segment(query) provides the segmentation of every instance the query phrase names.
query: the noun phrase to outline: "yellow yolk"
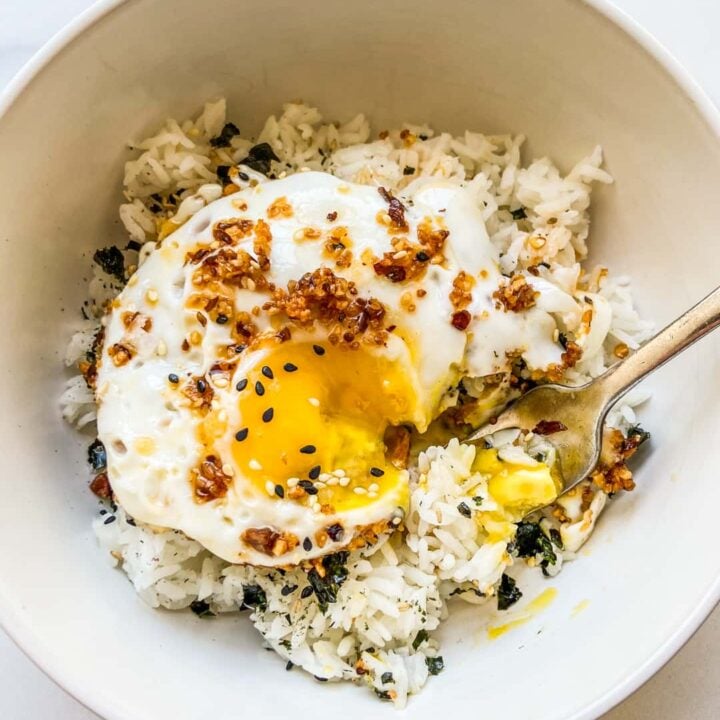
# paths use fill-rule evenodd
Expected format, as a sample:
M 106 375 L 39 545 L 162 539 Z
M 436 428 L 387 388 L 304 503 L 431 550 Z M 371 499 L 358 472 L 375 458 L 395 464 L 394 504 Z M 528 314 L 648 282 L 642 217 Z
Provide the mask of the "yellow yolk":
M 386 460 L 383 434 L 387 425 L 397 425 L 408 419 L 416 403 L 415 393 L 399 364 L 362 350 L 345 350 L 326 345 L 285 343 L 247 374 L 245 387 L 239 392 L 238 400 L 242 427 L 233 430 L 237 435 L 232 445 L 235 467 L 264 493 L 268 483 L 282 486 L 286 498 L 297 480 L 325 483 L 317 493 L 318 502 L 331 506 L 337 512 L 364 506 L 392 492 L 398 493 L 397 504 L 405 504 L 407 496 L 405 475 Z M 340 477 L 322 479 L 324 474 L 343 470 L 349 482 Z
M 561 489 L 561 483 L 556 471 L 545 464 L 526 465 L 504 461 L 499 458 L 496 449 L 484 449 L 477 452 L 473 465 L 473 470 L 488 476 L 488 487 L 491 495 L 508 512 L 519 519 L 533 510 L 545 506 L 556 499 Z

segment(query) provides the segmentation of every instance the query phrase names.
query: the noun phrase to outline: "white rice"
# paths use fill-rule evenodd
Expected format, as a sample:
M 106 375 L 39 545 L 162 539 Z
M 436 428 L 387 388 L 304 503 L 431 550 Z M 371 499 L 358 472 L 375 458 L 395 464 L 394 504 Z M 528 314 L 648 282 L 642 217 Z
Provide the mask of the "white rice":
M 249 601 L 263 600 L 250 610 L 250 619 L 269 645 L 285 659 L 324 680 L 346 679 L 363 682 L 401 708 L 439 667 L 438 646 L 431 634 L 447 616 L 450 595 L 478 603 L 492 598 L 505 571 L 514 561 L 507 540 L 490 542 L 482 517 L 497 508 L 483 476 L 470 471 L 476 449 L 453 440 L 445 448 L 434 447 L 421 454 L 413 478 L 405 533 L 382 539 L 374 547 L 350 553 L 346 563 L 347 576 L 324 613 L 316 594 L 301 597 L 309 576 L 299 568 L 287 572 L 227 564 L 178 531 L 152 529 L 128 519 L 121 508 L 105 509 L 94 524 L 98 539 L 128 576 L 140 596 L 153 607 L 205 609 L 214 613 L 236 611 Z M 555 312 L 559 330 L 574 333 L 584 350 L 581 362 L 567 374 L 569 382 L 580 383 L 605 371 L 619 342 L 633 349 L 650 336 L 651 328 L 634 310 L 628 280 L 608 278 L 600 268 L 584 274 L 579 263 L 587 254 L 591 183 L 613 181 L 601 167 L 602 153 L 597 146 L 565 176 L 545 157 L 522 168 L 520 152 L 524 137 L 467 132 L 457 137 L 408 123 L 371 141 L 369 123 L 362 114 L 343 124 L 324 123 L 318 110 L 302 104 L 287 104 L 279 117 L 270 116 L 255 141 L 236 135 L 228 148 L 215 149 L 209 144 L 226 123 L 225 100 L 207 104 L 196 121 L 168 121 L 157 134 L 135 145 L 136 157 L 125 164 L 125 200 L 119 215 L 131 239 L 152 248 L 159 235 L 166 234 L 224 192 L 216 173 L 219 165 L 237 166 L 255 143 L 268 142 L 280 160 L 271 166 L 274 177 L 308 168 L 328 171 L 349 181 L 382 185 L 400 194 L 405 186 L 439 175 L 467 186 L 481 209 L 492 241 L 502 253 L 501 269 L 508 274 L 542 262 L 543 295 L 551 297 L 553 287 L 572 292 L 578 279 L 584 276 L 584 290 L 576 297 L 594 316 L 589 332 L 584 333 L 576 306 Z M 556 562 L 543 568 L 552 575 L 576 552 L 592 531 L 608 496 L 593 486 L 591 506 L 583 511 L 580 497 L 591 486 L 587 483 L 560 500 L 568 520 L 560 524 L 547 512 L 540 521 L 544 531 L 557 530 L 565 548 L 555 547 Z M 64 417 L 80 428 L 95 419 L 93 396 L 78 375 L 71 378 L 61 400 Z M 74 365 L 89 349 L 98 321 L 89 319 L 72 339 L 67 354 L 68 365 Z M 98 269 L 90 289 L 95 317 L 118 288 Z M 645 398 L 637 395 L 612 411 L 609 423 L 623 431 L 637 422 L 632 407 Z M 468 518 L 457 508 L 462 502 L 472 510 Z M 158 200 L 171 193 L 178 199 L 171 204 Z M 467 381 L 470 393 L 483 382 Z

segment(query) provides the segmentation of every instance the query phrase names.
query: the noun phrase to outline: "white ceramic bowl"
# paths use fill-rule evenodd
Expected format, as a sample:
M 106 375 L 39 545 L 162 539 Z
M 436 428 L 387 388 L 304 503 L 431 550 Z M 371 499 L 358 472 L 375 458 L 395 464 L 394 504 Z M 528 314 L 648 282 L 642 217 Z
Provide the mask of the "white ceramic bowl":
M 549 154 L 564 165 L 601 141 L 616 185 L 596 191 L 592 245 L 595 257 L 634 277 L 642 311 L 662 324 L 713 287 L 720 277 L 714 214 L 720 189 L 720 149 L 716 112 L 666 54 L 611 6 L 567 0 L 443 0 L 340 2 L 275 0 L 133 0 L 100 3 L 49 44 L 5 94 L 0 122 L 0 305 L 6 309 L 0 367 L 4 399 L 0 427 L 0 616 L 6 628 L 37 663 L 80 700 L 111 720 L 139 720 L 254 717 L 398 717 L 392 709 L 355 687 L 320 686 L 298 672 L 288 674 L 243 619 L 198 620 L 190 615 L 152 611 L 140 602 L 121 573 L 108 568 L 88 529 L 96 504 L 87 489 L 84 444 L 60 420 L 55 404 L 63 376 L 60 359 L 82 298 L 91 249 L 121 237 L 116 214 L 125 142 L 153 128 L 168 115 L 184 117 L 209 97 L 227 93 L 245 131 L 289 98 L 303 97 L 335 116 L 366 110 L 380 127 L 409 117 L 445 128 L 524 132 L 532 139 L 527 155 Z M 653 399 L 643 417 L 654 438 L 638 476 L 639 489 L 613 503 L 583 555 L 551 583 L 560 591 L 551 608 L 524 626 L 490 643 L 476 611 L 452 619 L 445 636 L 446 671 L 411 702 L 407 714 L 419 720 L 468 711 L 492 718 L 541 720 L 596 717 L 638 687 L 676 651 L 705 617 L 720 596 L 720 556 L 716 551 L 716 509 L 720 503 L 718 428 L 719 344 L 713 337 L 652 378 Z M 582 613 L 571 612 L 583 600 L 591 601 Z

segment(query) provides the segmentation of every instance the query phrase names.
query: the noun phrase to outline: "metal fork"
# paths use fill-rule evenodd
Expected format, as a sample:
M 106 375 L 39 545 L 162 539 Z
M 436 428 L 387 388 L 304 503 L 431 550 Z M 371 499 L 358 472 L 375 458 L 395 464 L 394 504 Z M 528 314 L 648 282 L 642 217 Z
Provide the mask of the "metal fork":
M 502 429 L 519 428 L 526 431 L 554 429 L 548 422 L 561 429 L 551 433 L 548 439 L 556 448 L 563 485 L 563 491 L 567 491 L 589 475 L 598 462 L 600 456 L 603 425 L 609 410 L 622 396 L 648 375 L 720 325 L 720 287 L 705 298 L 656 335 L 626 359 L 613 365 L 602 375 L 585 385 L 574 387 L 551 384 L 536 387 L 515 401 L 492 422 L 471 435 L 465 442 L 476 442 Z

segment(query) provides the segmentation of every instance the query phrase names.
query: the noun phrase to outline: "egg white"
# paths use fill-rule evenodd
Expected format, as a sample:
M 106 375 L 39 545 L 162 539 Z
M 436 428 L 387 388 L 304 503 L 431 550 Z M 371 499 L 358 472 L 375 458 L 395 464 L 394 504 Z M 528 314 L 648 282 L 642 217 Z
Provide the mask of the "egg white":
M 356 284 L 361 296 L 378 298 L 387 308 L 386 325 L 396 325 L 385 346 L 372 350 L 404 370 L 412 403 L 404 420 L 423 432 L 442 408 L 461 375 L 486 376 L 507 369 L 506 352 L 519 351 L 532 369 L 559 362 L 562 349 L 552 338 L 557 324 L 541 304 L 523 313 L 509 313 L 497 308 L 492 296 L 501 279 L 496 248 L 490 243 L 480 211 L 466 190 L 443 180 L 423 181 L 404 196 L 410 238 L 425 217 L 441 218 L 449 232 L 444 249 L 445 263 L 431 266 L 420 280 L 396 283 L 378 275 L 362 257 L 390 252 L 392 234 L 376 219 L 388 206 L 376 188 L 350 184 L 325 173 L 307 172 L 249 187 L 206 206 L 153 250 L 120 294 L 106 319 L 105 342 L 97 379 L 98 433 L 107 450 L 109 478 L 118 502 L 138 521 L 181 530 L 227 561 L 266 565 L 295 563 L 336 549 L 349 541 L 360 528 L 390 518 L 407 500 L 398 487 L 357 508 L 334 514 L 320 513 L 301 503 L 272 496 L 258 488 L 234 468 L 233 482 L 225 497 L 198 504 L 189 477 L 207 450 L 198 438 L 199 414 L 184 404 L 178 388 L 191 377 L 206 376 L 222 348 L 232 343 L 229 326 L 211 322 L 199 327 L 196 310 L 188 308 L 194 265 L 185 262 L 187 253 L 212 242 L 213 225 L 229 218 L 265 219 L 272 235 L 268 280 L 280 288 L 323 265 Z M 346 529 L 341 540 L 307 550 L 302 543 L 282 557 L 270 557 L 243 542 L 240 535 L 249 528 L 269 527 L 307 539 L 336 521 Z M 268 347 L 249 348 L 241 357 L 229 385 L 214 388 L 213 413 L 224 411 L 229 429 L 214 446 L 225 463 L 231 461 L 234 430 L 243 425 L 234 385 L 237 379 L 262 363 Z M 348 229 L 354 260 L 349 268 L 338 269 L 322 253 L 323 242 L 296 241 L 297 231 L 310 226 L 324 232 L 340 224 Z M 455 276 L 462 270 L 473 276 L 472 323 L 464 333 L 449 323 L 454 310 L 449 298 Z M 249 311 L 265 302 L 268 294 L 239 288 L 235 294 L 235 309 Z M 117 367 L 107 353 L 112 344 L 130 340 L 136 352 L 127 364 Z M 151 330 L 124 327 L 123 314 L 136 311 L 152 319 Z M 290 218 L 268 218 L 268 207 L 279 198 L 286 198 L 293 211 Z M 291 342 L 326 342 L 320 328 L 294 332 Z M 426 292 L 412 313 L 402 309 L 401 295 L 421 288 Z M 253 318 L 261 331 L 273 332 L 268 317 L 261 312 Z M 182 345 L 192 330 L 201 333 L 201 342 L 184 350 Z M 236 245 L 253 254 L 251 235 Z M 170 374 L 179 376 L 177 385 L 168 381 Z

